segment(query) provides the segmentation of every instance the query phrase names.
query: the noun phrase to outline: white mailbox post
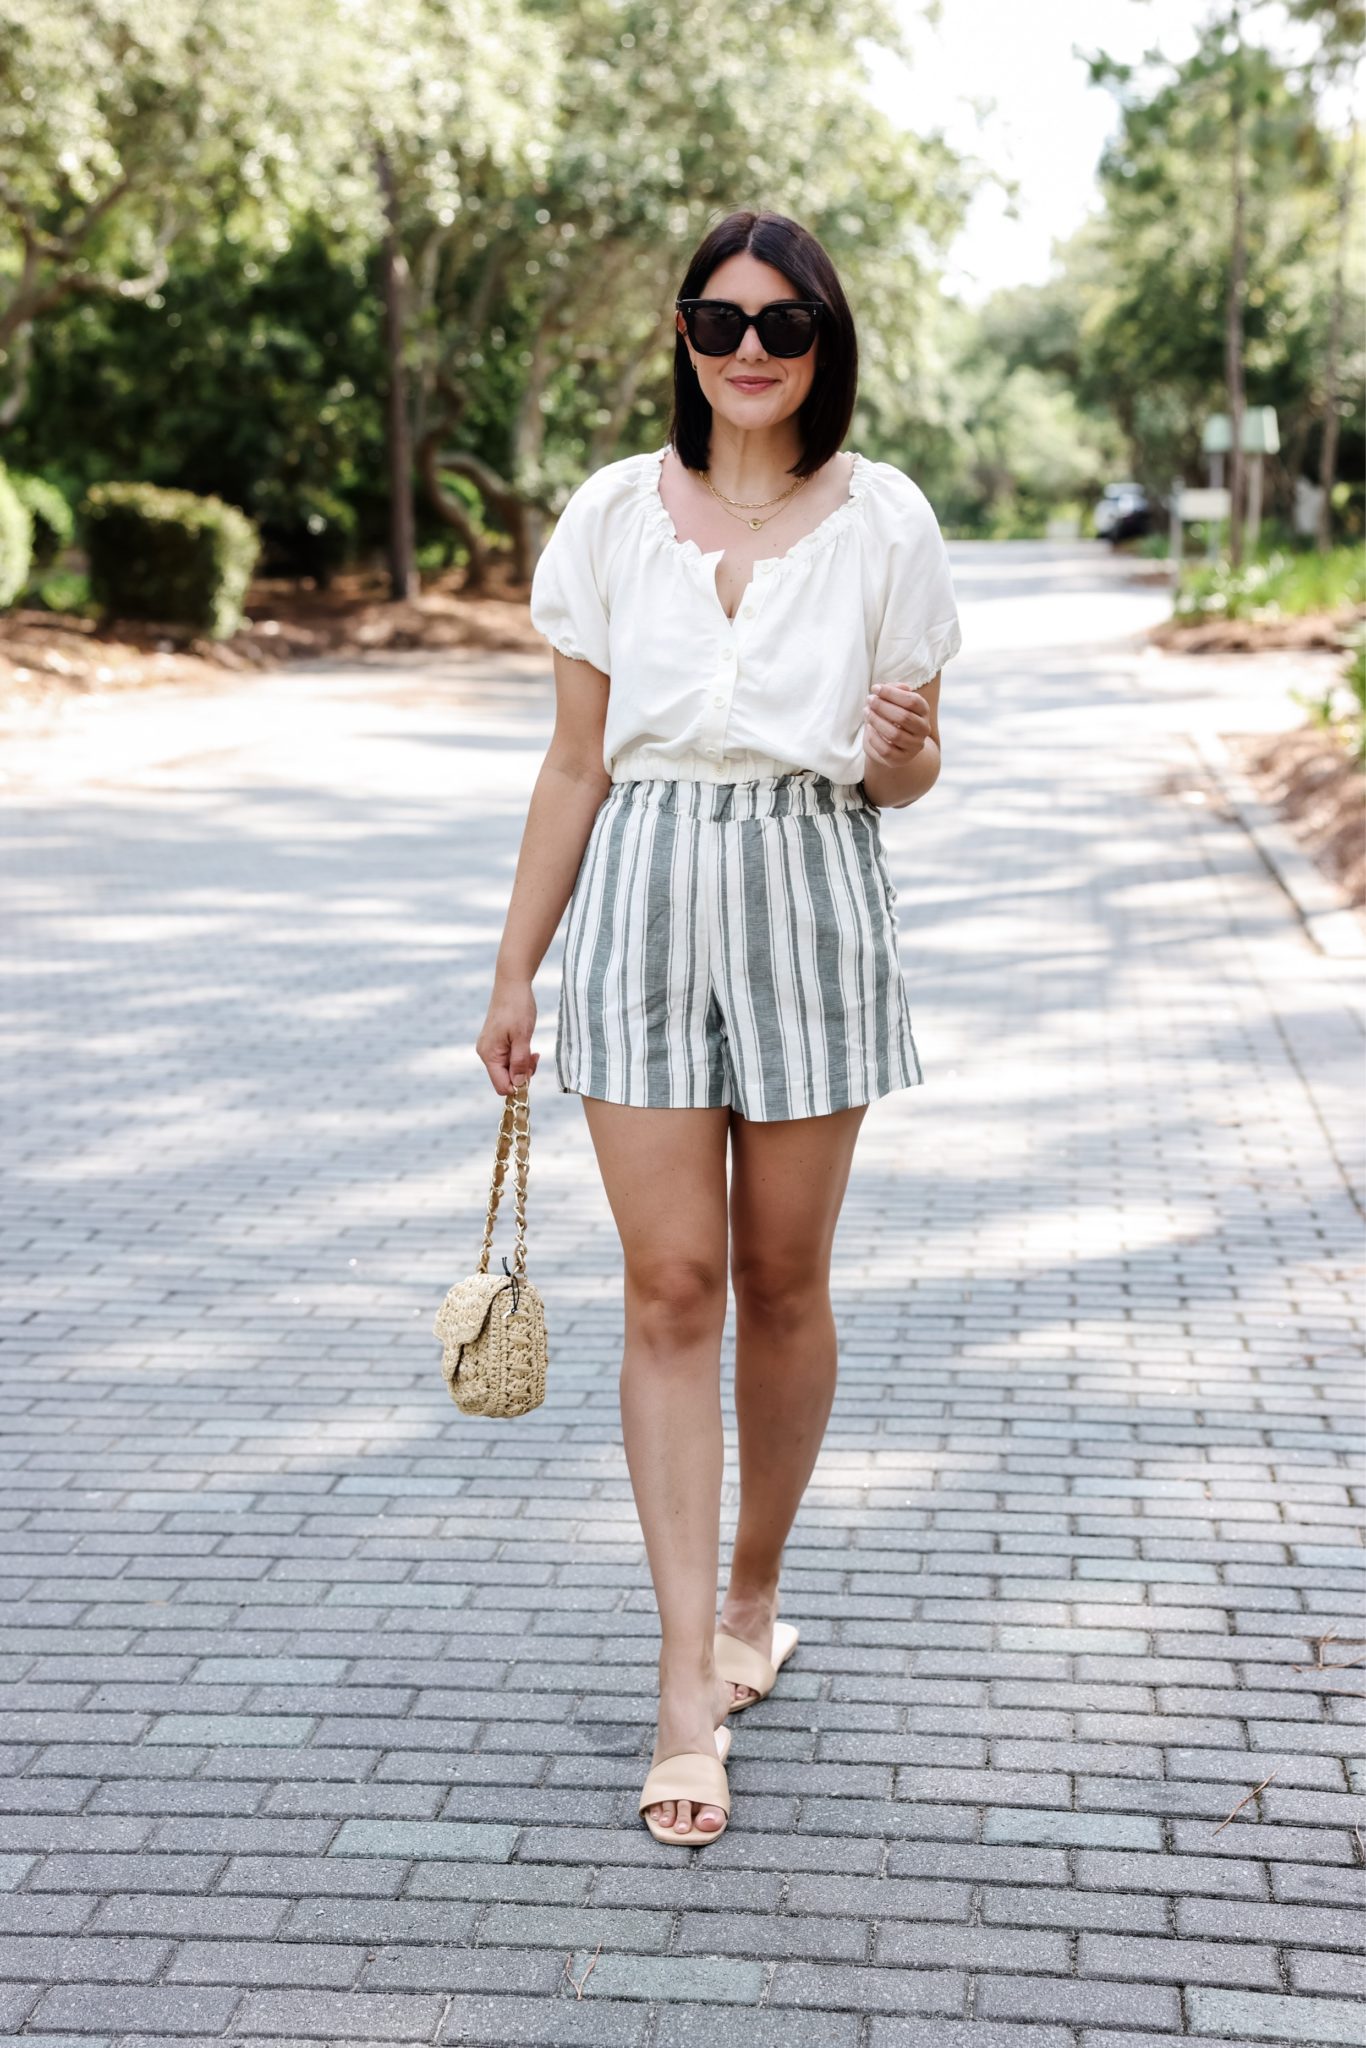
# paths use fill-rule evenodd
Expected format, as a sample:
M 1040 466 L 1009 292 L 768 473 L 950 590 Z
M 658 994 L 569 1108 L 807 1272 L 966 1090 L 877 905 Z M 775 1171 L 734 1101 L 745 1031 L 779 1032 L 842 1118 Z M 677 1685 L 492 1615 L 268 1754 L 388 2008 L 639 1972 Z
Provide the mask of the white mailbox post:
M 1243 414 L 1242 449 L 1248 459 L 1248 483 L 1246 537 L 1249 549 L 1255 547 L 1259 532 L 1263 492 L 1263 457 L 1277 453 L 1280 447 L 1276 409 L 1270 406 L 1247 407 Z M 1209 458 L 1209 484 L 1216 488 L 1223 485 L 1223 459 L 1232 447 L 1231 421 L 1228 414 L 1216 413 L 1207 418 L 1202 435 L 1202 448 Z
M 1218 557 L 1218 526 L 1230 516 L 1231 494 L 1225 487 L 1186 487 L 1180 477 L 1173 479 L 1170 496 L 1170 543 L 1169 552 L 1173 575 L 1179 575 L 1183 554 L 1183 523 L 1193 520 L 1208 522 L 1207 558 L 1212 561 Z

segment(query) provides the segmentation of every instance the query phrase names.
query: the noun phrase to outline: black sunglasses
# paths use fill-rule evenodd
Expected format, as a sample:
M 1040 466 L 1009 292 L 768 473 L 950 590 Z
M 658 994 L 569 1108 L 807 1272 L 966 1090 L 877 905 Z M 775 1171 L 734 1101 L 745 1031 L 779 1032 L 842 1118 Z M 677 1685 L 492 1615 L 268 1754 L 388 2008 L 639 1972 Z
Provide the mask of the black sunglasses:
M 677 310 L 682 313 L 689 340 L 700 355 L 725 356 L 737 349 L 747 328 L 753 324 L 764 352 L 775 357 L 795 358 L 807 353 L 815 340 L 819 318 L 825 310 L 823 302 L 794 299 L 770 302 L 752 316 L 736 303 L 719 299 L 681 298 L 676 301 Z

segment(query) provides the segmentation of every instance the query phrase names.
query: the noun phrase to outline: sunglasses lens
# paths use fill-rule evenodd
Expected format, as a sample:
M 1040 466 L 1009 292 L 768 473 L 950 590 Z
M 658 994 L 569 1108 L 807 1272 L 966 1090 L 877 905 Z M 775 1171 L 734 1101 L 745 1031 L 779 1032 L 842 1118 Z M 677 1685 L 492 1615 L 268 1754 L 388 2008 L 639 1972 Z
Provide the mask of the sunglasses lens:
M 789 307 L 778 305 L 765 310 L 760 332 L 764 347 L 769 353 L 783 357 L 804 354 L 811 345 L 815 332 L 816 316 L 809 308 L 797 306 Z
M 754 321 L 761 345 L 767 353 L 781 357 L 797 357 L 809 351 L 815 336 L 818 313 L 809 306 L 778 303 L 763 308 Z M 751 318 L 735 305 L 718 301 L 689 306 L 684 317 L 693 346 L 702 354 L 721 356 L 737 350 Z
M 742 331 L 739 317 L 734 309 L 722 305 L 708 306 L 692 307 L 689 322 L 693 344 L 704 354 L 728 354 L 738 346 Z

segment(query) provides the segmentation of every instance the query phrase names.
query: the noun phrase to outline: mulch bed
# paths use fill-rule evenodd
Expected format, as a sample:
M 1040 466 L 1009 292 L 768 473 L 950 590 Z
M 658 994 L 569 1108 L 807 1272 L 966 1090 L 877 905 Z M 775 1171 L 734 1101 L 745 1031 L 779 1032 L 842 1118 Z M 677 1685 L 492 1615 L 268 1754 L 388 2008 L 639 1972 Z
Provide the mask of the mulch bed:
M 1261 798 L 1276 810 L 1300 846 L 1353 907 L 1366 909 L 1366 774 L 1352 759 L 1341 728 L 1305 723 L 1284 733 L 1223 734 L 1233 760 Z M 1212 619 L 1186 625 L 1167 620 L 1150 629 L 1146 638 L 1163 649 L 1186 654 L 1253 653 L 1271 649 L 1347 651 L 1350 634 L 1366 616 L 1366 606 L 1348 606 L 1333 612 L 1278 619 Z
M 353 661 L 382 657 L 397 651 L 496 650 L 542 652 L 545 644 L 531 626 L 527 609 L 528 587 L 499 577 L 496 570 L 485 594 L 465 596 L 459 573 L 432 583 L 410 602 L 394 603 L 378 578 L 357 574 L 340 578 L 326 591 L 286 581 L 253 583 L 242 629 L 226 641 L 174 638 L 166 628 L 135 622 L 95 622 L 77 615 L 22 608 L 0 614 L 0 701 L 13 711 L 76 694 L 170 684 L 222 685 L 236 675 L 336 655 Z
M 1211 619 L 1187 623 L 1166 620 L 1149 629 L 1146 638 L 1153 644 L 1171 651 L 1190 654 L 1205 653 L 1252 652 L 1270 649 L 1344 649 L 1351 626 L 1366 617 L 1366 607 L 1345 607 L 1335 612 L 1307 614 L 1277 619 Z
M 1366 910 L 1366 773 L 1351 760 L 1343 735 L 1337 729 L 1306 724 L 1283 734 L 1223 735 L 1233 760 L 1264 800 L 1276 809 L 1306 853 L 1339 888 L 1353 907 Z

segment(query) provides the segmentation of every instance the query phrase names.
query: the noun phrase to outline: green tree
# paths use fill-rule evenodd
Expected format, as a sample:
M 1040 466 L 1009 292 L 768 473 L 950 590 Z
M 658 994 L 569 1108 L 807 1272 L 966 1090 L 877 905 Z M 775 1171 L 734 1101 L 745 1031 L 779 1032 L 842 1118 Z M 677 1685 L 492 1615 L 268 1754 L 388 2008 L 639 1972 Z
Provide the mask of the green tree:
M 516 192 L 549 156 L 558 60 L 557 44 L 549 27 L 507 0 L 357 0 L 354 21 L 365 45 L 365 61 L 356 85 L 355 122 L 372 158 L 380 205 L 381 271 L 385 318 L 391 586 L 395 596 L 407 596 L 414 583 L 412 438 L 414 425 L 409 387 L 409 358 L 431 340 L 432 281 L 443 265 L 458 264 L 487 247 L 483 200 L 487 191 Z
M 876 0 L 755 0 L 743 10 L 711 0 L 541 0 L 562 44 L 556 145 L 529 189 L 486 192 L 482 212 L 492 232 L 482 248 L 444 247 L 427 274 L 420 463 L 433 499 L 460 525 L 464 508 L 438 482 L 447 472 L 481 489 L 509 531 L 524 574 L 536 556 L 542 515 L 583 471 L 657 436 L 668 398 L 673 353 L 671 297 L 688 251 L 714 219 L 739 206 L 794 212 L 824 240 L 846 279 L 864 342 L 862 427 L 902 452 L 928 377 L 934 257 L 962 218 L 971 195 L 969 177 L 943 143 L 899 133 L 869 102 L 863 47 L 902 48 L 893 14 Z M 510 409 L 501 446 L 477 443 L 482 395 L 496 384 Z
M 0 0 L 0 428 L 12 426 L 26 402 L 35 328 L 73 298 L 148 299 L 166 282 L 173 251 L 224 208 L 255 208 L 267 233 L 282 241 L 293 209 L 342 185 L 336 168 L 343 138 L 337 85 L 352 58 L 331 28 L 338 17 L 326 0 L 155 0 Z
M 1091 60 L 1091 76 L 1117 93 L 1121 124 L 1100 165 L 1104 275 L 1083 319 L 1088 374 L 1094 386 L 1108 389 L 1135 454 L 1135 468 L 1163 488 L 1173 472 L 1187 473 L 1200 462 L 1199 428 L 1220 393 L 1233 428 L 1231 551 L 1236 562 L 1241 548 L 1242 488 L 1241 419 L 1249 388 L 1254 402 L 1276 404 L 1284 428 L 1319 407 L 1314 369 L 1323 356 L 1327 231 L 1335 220 L 1335 139 L 1320 122 L 1314 67 L 1291 68 L 1247 38 L 1247 20 L 1257 1 L 1232 0 L 1208 18 L 1193 57 L 1175 67 L 1153 51 L 1142 67 L 1122 66 L 1101 54 Z

